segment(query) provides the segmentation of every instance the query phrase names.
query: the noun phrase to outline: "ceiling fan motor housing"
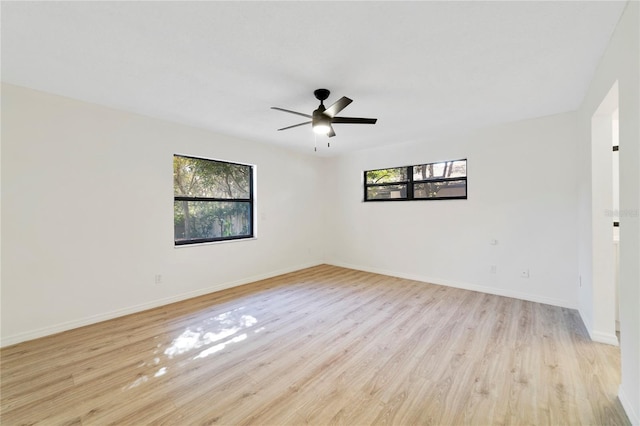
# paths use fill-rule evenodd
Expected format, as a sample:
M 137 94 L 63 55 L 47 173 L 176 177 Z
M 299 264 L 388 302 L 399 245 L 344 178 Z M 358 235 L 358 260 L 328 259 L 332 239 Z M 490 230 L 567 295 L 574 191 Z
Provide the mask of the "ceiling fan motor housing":
M 328 115 L 324 114 L 325 109 L 324 105 L 320 105 L 312 114 L 312 126 L 320 125 L 322 124 L 327 126 L 331 124 L 331 119 Z
M 315 127 L 319 125 L 326 126 L 330 126 L 331 122 L 331 118 L 324 114 L 326 109 L 323 103 L 323 101 L 327 99 L 331 92 L 327 89 L 318 89 L 314 91 L 314 96 L 320 101 L 320 105 L 317 109 L 313 111 L 312 116 L 312 126 Z

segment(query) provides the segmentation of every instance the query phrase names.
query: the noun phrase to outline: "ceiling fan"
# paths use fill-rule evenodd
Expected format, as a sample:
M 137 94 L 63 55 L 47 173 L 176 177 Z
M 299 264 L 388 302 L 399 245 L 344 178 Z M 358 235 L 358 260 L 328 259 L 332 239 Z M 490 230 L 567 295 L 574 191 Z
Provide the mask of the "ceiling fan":
M 326 89 L 318 89 L 314 91 L 315 98 L 320 101 L 320 105 L 311 115 L 277 107 L 270 107 L 273 109 L 299 115 L 312 120 L 290 126 L 278 129 L 280 131 L 289 129 L 309 124 L 311 124 L 315 133 L 320 134 L 326 134 L 329 138 L 336 135 L 332 125 L 333 123 L 348 124 L 375 124 L 378 120 L 373 118 L 337 117 L 335 116 L 353 101 L 350 98 L 342 97 L 326 109 L 322 102 L 328 98 L 330 91 Z

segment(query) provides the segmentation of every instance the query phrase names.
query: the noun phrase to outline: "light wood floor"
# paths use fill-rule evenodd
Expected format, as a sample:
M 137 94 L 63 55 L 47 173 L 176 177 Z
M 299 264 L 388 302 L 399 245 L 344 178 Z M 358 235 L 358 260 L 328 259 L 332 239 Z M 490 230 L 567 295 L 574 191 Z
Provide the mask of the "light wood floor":
M 324 265 L 2 349 L 1 355 L 1 425 L 40 424 L 88 425 L 287 424 L 375 424 L 492 425 L 629 424 L 616 397 L 619 381 L 619 349 L 590 341 L 576 311 L 556 307 Z

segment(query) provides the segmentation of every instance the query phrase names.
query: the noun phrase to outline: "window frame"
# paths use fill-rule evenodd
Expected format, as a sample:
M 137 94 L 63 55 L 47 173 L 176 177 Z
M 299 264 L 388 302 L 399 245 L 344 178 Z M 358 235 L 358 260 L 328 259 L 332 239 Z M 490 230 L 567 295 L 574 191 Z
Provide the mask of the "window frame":
M 179 157 L 225 164 L 248 167 L 249 171 L 249 198 L 228 198 L 206 197 L 180 196 L 175 195 L 175 186 L 174 189 L 174 204 L 176 201 L 209 202 L 226 202 L 244 204 L 249 204 L 249 224 L 250 232 L 246 235 L 239 235 L 226 237 L 204 238 L 197 238 L 185 240 L 176 240 L 175 229 L 175 212 L 174 215 L 174 247 L 180 247 L 198 244 L 216 243 L 228 241 L 234 241 L 255 238 L 255 193 L 254 189 L 255 165 L 215 159 L 206 158 L 174 153 L 172 159 Z
M 466 171 L 468 163 L 467 158 L 458 159 L 417 164 L 406 166 L 397 166 L 375 169 L 365 170 L 363 173 L 364 193 L 363 202 L 386 202 L 409 201 L 428 201 L 443 200 L 464 199 L 468 199 L 468 183 Z M 465 181 L 465 196 L 424 197 L 414 197 L 414 187 L 416 184 L 429 183 L 447 182 L 451 181 Z M 432 165 L 446 163 L 452 163 L 464 160 L 465 164 L 465 177 L 437 177 L 414 180 L 414 167 Z M 367 182 L 367 173 L 380 170 L 394 169 L 405 168 L 407 179 L 402 181 L 371 184 Z M 390 186 L 396 186 L 398 185 L 406 185 L 406 196 L 398 198 L 386 198 L 378 199 L 368 198 L 368 188 Z

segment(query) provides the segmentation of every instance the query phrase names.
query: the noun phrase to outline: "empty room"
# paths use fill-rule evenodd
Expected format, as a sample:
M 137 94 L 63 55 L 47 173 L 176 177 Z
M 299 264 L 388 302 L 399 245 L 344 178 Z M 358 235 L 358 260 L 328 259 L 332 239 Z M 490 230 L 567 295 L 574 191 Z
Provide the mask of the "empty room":
M 640 1 L 626 1 L 196 2 L 1 1 L 1 146 L 0 425 L 279 425 L 283 424 L 578 425 L 640 425 Z

